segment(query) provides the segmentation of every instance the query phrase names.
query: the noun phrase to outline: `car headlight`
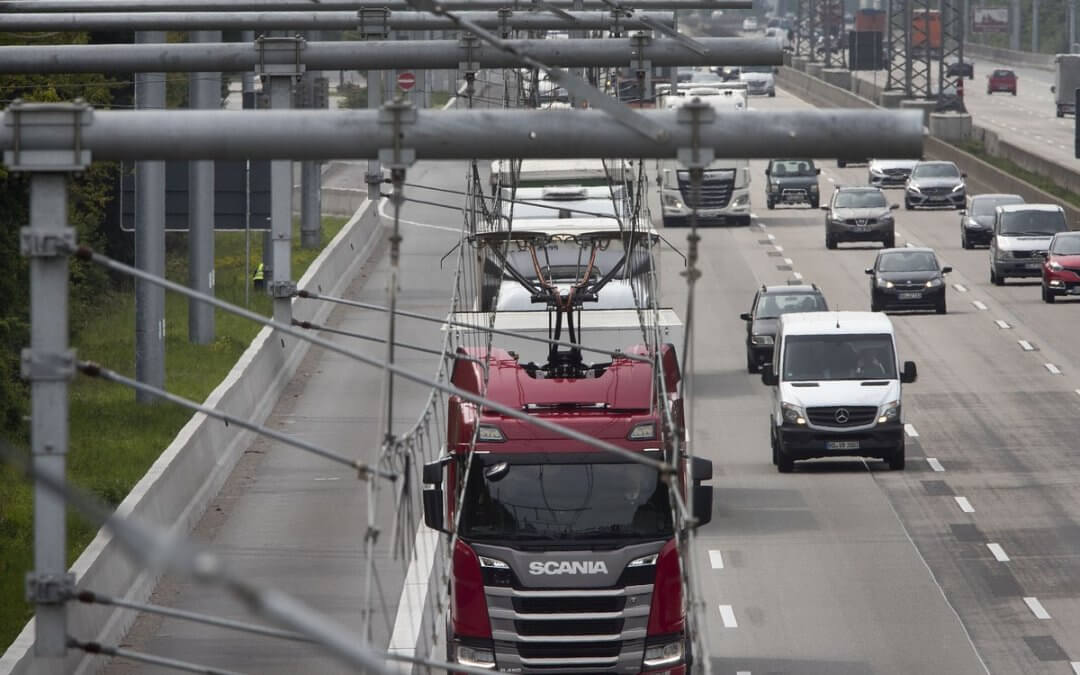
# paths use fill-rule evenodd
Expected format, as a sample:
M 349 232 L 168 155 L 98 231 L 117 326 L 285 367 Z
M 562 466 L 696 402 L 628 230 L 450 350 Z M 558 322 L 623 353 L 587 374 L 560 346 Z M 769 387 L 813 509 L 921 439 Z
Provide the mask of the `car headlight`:
M 884 279 L 877 279 L 877 286 L 881 288 L 894 288 L 894 283 L 888 280 Z
M 1013 251 L 1010 250 L 998 249 L 996 255 L 998 259 L 1009 259 L 1015 257 Z
M 751 337 L 751 343 L 755 345 L 774 345 L 774 337 L 765 335 L 755 335 Z
M 664 206 L 674 209 L 679 210 L 683 209 L 683 204 L 677 197 L 670 195 L 664 194 L 662 198 Z
M 806 420 L 802 409 L 798 406 L 791 404 L 784 403 L 782 406 L 782 413 L 784 421 L 792 424 L 801 425 L 806 425 Z
M 907 187 L 908 190 L 918 193 L 921 193 L 921 189 L 917 185 L 913 183 L 909 183 Z
M 1058 272 L 1062 271 L 1064 268 L 1060 263 L 1056 262 L 1051 262 L 1047 264 L 1051 271 Z
M 966 227 L 973 229 L 982 229 L 982 225 L 977 220 L 971 219 L 966 220 Z
M 900 401 L 893 401 L 886 404 L 881 408 L 877 422 L 880 424 L 899 420 L 900 416 Z
M 929 288 L 941 286 L 943 282 L 940 278 L 933 278 L 935 279 L 928 280 L 925 285 Z
M 951 190 L 954 192 L 963 191 L 966 185 L 962 183 L 957 185 Z
M 885 177 L 884 171 L 874 167 L 870 167 L 869 171 L 872 176 L 879 177 Z
M 455 651 L 455 658 L 456 662 L 467 666 L 486 669 L 494 669 L 495 663 L 493 648 L 479 648 L 461 644 L 457 644 Z
M 769 185 L 771 190 L 779 190 L 779 183 L 775 182 L 771 182 Z
M 676 641 L 646 647 L 643 663 L 643 665 L 650 668 L 666 666 L 682 662 L 684 653 L 683 642 L 681 639 Z

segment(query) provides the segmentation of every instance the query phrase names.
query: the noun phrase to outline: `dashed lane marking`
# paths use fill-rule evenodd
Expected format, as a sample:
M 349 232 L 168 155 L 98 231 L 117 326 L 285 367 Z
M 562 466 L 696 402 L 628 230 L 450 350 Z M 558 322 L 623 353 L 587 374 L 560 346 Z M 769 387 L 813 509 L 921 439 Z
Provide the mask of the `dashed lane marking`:
M 938 472 L 944 472 L 945 470 L 940 461 L 936 458 L 927 458 L 926 461 L 930 466 L 933 471 Z
M 904 428 L 906 433 L 908 437 L 916 438 L 920 436 L 913 424 L 905 423 Z
M 1009 329 L 1012 327 L 1006 321 L 998 319 L 999 320 L 995 320 L 995 324 L 1001 329 Z
M 784 258 L 784 263 L 788 265 L 792 265 L 793 264 L 793 260 L 790 258 Z
M 1074 674 L 1075 675 L 1080 675 L 1080 661 L 1069 662 Z
M 1010 558 L 1005 552 L 1001 545 L 997 543 L 988 543 L 987 546 L 997 562 L 1009 562 Z
M 723 569 L 724 565 L 722 555 L 720 551 L 716 550 L 710 550 L 709 555 L 711 567 L 714 569 Z
M 954 497 L 956 502 L 962 511 L 966 513 L 973 513 L 975 510 L 968 499 L 965 497 L 959 496 Z
M 1052 618 L 1051 616 L 1036 597 L 1023 597 L 1024 601 L 1035 617 L 1041 620 L 1048 620 Z
M 958 291 L 959 292 L 966 292 L 969 290 L 964 285 L 957 283 L 953 285 L 954 289 Z
M 988 306 L 982 302 L 977 300 L 972 302 L 973 306 L 980 311 L 984 311 L 988 310 Z
M 775 250 L 782 253 L 784 249 L 783 248 L 782 246 L 778 245 L 774 245 Z
M 1018 340 L 1018 343 L 1022 350 L 1027 351 L 1034 351 L 1035 347 L 1027 340 Z
M 793 277 L 797 280 L 803 280 L 803 276 L 801 273 L 797 272 L 793 272 Z
M 722 605 L 719 606 L 719 610 L 722 622 L 725 628 L 736 628 L 738 626 L 732 605 Z
M 777 237 L 773 234 L 768 234 L 767 237 L 770 240 L 775 240 L 776 238 Z
M 1045 363 L 1044 366 L 1050 374 L 1055 375 L 1061 375 L 1062 371 L 1055 365 L 1051 363 Z

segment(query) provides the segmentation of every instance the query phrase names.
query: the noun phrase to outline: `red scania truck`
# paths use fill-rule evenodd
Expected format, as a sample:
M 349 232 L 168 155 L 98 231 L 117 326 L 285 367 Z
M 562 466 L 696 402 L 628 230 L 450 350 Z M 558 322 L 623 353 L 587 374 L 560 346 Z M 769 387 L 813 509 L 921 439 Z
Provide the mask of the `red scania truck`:
M 686 673 L 691 661 L 672 505 L 666 485 L 655 468 L 452 397 L 448 407 L 447 455 L 424 467 L 426 525 L 445 533 L 457 532 L 451 560 L 450 603 L 446 619 L 448 661 L 464 665 L 516 673 Z M 507 350 L 463 350 L 454 365 L 452 383 L 475 394 L 483 393 L 484 357 L 489 370 L 486 398 L 656 459 L 663 459 L 664 445 L 651 364 L 619 355 L 602 364 L 523 364 Z M 708 523 L 712 509 L 712 462 L 699 458 L 681 470 L 691 486 L 697 524 Z M 666 392 L 678 391 L 677 357 L 670 344 L 662 348 Z M 628 348 L 623 354 L 647 354 L 644 346 Z M 670 394 L 676 416 L 682 414 L 677 396 Z M 468 451 L 475 432 L 478 439 L 470 461 Z

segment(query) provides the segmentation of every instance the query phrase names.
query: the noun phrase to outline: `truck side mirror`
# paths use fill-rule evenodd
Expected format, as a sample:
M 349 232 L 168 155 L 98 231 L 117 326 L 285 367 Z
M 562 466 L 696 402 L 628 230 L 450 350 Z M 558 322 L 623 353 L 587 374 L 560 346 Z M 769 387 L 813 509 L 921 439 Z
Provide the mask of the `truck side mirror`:
M 712 480 L 713 476 L 713 465 L 712 461 L 701 457 L 695 456 L 692 460 L 690 475 L 691 481 L 696 482 Z
M 449 457 L 444 457 L 432 462 L 423 464 L 422 475 L 423 482 L 428 485 L 441 486 L 443 482 L 443 467 L 450 461 Z
M 706 484 L 693 486 L 694 516 L 697 522 L 698 527 L 707 524 L 712 521 L 713 503 L 713 497 L 714 493 L 712 485 Z
M 773 371 L 772 364 L 763 364 L 761 371 L 761 379 L 763 384 L 767 386 L 774 386 L 778 385 L 778 376 Z
M 430 528 L 440 532 L 448 532 L 444 525 L 444 503 L 443 490 L 440 488 L 428 488 L 423 491 L 423 498 L 424 520 L 426 525 Z
M 901 376 L 901 383 L 914 383 L 917 379 L 917 369 L 916 364 L 912 361 L 905 361 L 903 365 L 903 370 Z

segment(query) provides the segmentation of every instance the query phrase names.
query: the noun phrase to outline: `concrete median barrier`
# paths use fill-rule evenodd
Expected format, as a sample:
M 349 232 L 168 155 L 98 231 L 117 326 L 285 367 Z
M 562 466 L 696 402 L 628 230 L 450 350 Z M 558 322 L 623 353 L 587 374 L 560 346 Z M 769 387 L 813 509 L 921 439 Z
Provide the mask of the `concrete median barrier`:
M 196 413 L 117 509 L 118 515 L 135 517 L 146 524 L 185 535 L 193 528 L 253 439 L 255 434 Z M 308 350 L 309 343 L 290 338 L 283 341 L 268 328 L 263 328 L 221 384 L 207 397 L 206 405 L 258 423 L 265 422 Z M 331 294 L 341 294 L 377 243 L 381 226 L 376 202 L 362 201 L 348 222 L 311 265 L 297 286 Z M 71 567 L 79 588 L 138 601 L 147 600 L 159 577 L 131 561 L 110 534 L 102 530 Z M 135 619 L 135 612 L 79 603 L 69 603 L 69 634 L 79 639 L 114 644 L 121 640 Z M 34 623 L 32 619 L 0 659 L 0 675 L 33 673 Z M 72 650 L 62 672 L 90 673 L 101 669 L 107 660 Z M 297 318 L 322 323 L 333 309 L 329 303 L 293 303 Z

